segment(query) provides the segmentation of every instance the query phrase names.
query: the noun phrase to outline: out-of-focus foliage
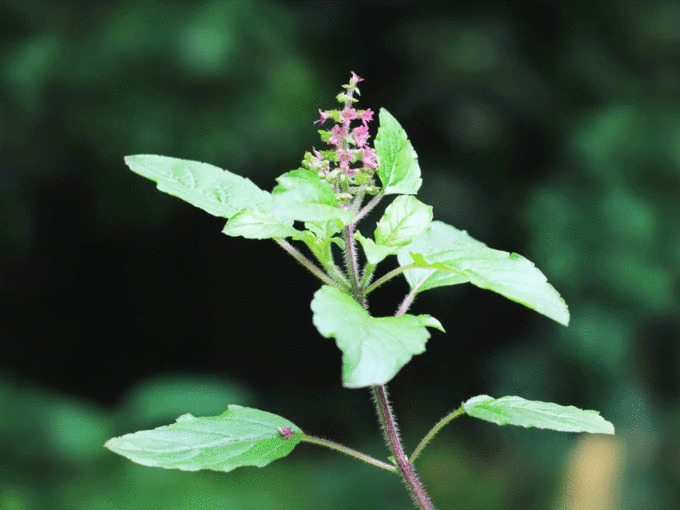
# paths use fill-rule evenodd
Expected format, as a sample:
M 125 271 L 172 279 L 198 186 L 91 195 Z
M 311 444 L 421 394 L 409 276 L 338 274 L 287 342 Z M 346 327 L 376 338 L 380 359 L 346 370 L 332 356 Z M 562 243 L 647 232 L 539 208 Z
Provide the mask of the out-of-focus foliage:
M 680 3 L 673 1 L 585 3 L 390 2 L 161 1 L 97 2 L 9 0 L 0 6 L 0 368 L 12 376 L 0 386 L 0 509 L 109 508 L 409 508 L 397 477 L 309 447 L 267 468 L 237 470 L 229 475 L 172 473 L 128 464 L 100 447 L 107 437 L 172 421 L 181 413 L 223 412 L 227 404 L 252 405 L 284 415 L 311 434 L 322 434 L 383 458 L 367 394 L 339 390 L 337 349 L 312 329 L 308 305 L 318 284 L 280 252 L 262 242 L 224 238 L 219 222 L 160 193 L 124 167 L 123 155 L 148 152 L 207 162 L 248 177 L 269 191 L 275 176 L 297 167 L 306 149 L 322 147 L 314 127 L 318 109 L 334 108 L 334 95 L 353 70 L 364 79 L 360 107 L 387 108 L 405 128 L 418 155 L 424 181 L 417 198 L 434 206 L 434 216 L 499 249 L 518 252 L 535 262 L 570 305 L 572 324 L 566 329 L 489 293 L 459 286 L 424 293 L 412 311 L 438 317 L 448 332 L 396 378 L 390 388 L 406 442 L 411 448 L 436 420 L 474 394 L 513 395 L 601 411 L 618 429 L 613 439 L 493 427 L 463 419 L 444 430 L 417 461 L 420 475 L 440 508 L 497 509 L 680 508 L 680 146 Z M 157 373 L 219 373 L 241 383 L 160 381 L 138 385 Z M 403 290 L 394 286 L 372 295 L 371 308 L 378 316 L 392 313 Z M 291 353 L 290 341 L 317 353 L 314 366 L 302 370 Z M 234 328 L 231 317 L 248 318 L 246 328 Z M 85 396 L 103 407 L 82 404 Z

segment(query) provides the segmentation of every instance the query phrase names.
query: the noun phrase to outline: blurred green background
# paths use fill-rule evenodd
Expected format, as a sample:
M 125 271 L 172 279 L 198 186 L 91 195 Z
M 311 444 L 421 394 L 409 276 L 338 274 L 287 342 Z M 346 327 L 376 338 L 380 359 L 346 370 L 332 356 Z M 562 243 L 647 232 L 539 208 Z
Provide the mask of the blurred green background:
M 320 284 L 273 243 L 224 237 L 220 232 L 224 222 L 163 193 L 124 166 L 123 155 L 149 153 L 206 161 L 244 176 L 270 191 L 278 174 L 298 167 L 305 150 L 322 147 L 314 125 L 319 109 L 336 108 L 335 96 L 354 70 L 362 78 L 360 108 L 386 108 L 403 124 L 418 154 L 425 181 L 418 198 L 435 206 L 435 215 L 496 248 L 521 253 L 536 263 L 569 304 L 573 319 L 568 329 L 492 293 L 463 285 L 422 294 L 411 311 L 439 317 L 448 334 L 433 333 L 426 353 L 415 358 L 389 386 L 409 452 L 436 421 L 473 394 L 512 395 L 599 410 L 618 430 L 614 438 L 499 427 L 461 417 L 441 433 L 419 459 L 418 470 L 439 509 L 680 509 L 680 2 L 386 2 L 180 1 L 72 2 L 9 0 L 0 7 L 0 510 L 122 509 L 411 509 L 409 497 L 396 476 L 306 444 L 265 469 L 243 468 L 230 473 L 186 473 L 139 467 L 101 447 L 108 437 L 171 422 L 182 413 L 219 414 L 232 402 L 284 415 L 305 430 L 386 458 L 368 392 L 340 388 L 340 351 L 312 328 L 309 301 Z M 375 293 L 370 307 L 375 316 L 392 314 L 406 286 L 395 282 Z

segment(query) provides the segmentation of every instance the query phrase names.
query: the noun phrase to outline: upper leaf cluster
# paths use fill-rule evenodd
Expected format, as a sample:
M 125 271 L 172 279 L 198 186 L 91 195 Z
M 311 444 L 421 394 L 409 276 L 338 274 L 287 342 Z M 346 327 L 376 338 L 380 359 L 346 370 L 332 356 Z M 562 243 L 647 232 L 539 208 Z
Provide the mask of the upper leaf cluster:
M 386 383 L 415 355 L 423 352 L 429 335 L 425 326 L 442 327 L 436 320 L 426 316 L 402 315 L 398 317 L 371 317 L 360 304 L 361 298 L 388 279 L 403 273 L 411 289 L 411 299 L 418 293 L 437 287 L 468 282 L 493 291 L 535 310 L 564 325 L 568 324 L 569 312 L 561 297 L 532 262 L 517 254 L 491 249 L 465 232 L 433 219 L 432 208 L 414 197 L 422 182 L 417 156 L 403 128 L 389 112 L 382 108 L 379 113 L 380 125 L 375 143 L 378 164 L 377 173 L 383 185 L 377 199 L 392 194 L 398 195 L 386 208 L 375 229 L 373 239 L 356 231 L 356 223 L 365 214 L 356 203 L 354 208 L 340 205 L 332 186 L 311 169 L 301 168 L 281 175 L 271 193 L 260 189 L 248 179 L 205 163 L 152 155 L 129 156 L 124 160 L 133 171 L 157 182 L 159 189 L 178 197 L 214 215 L 229 219 L 223 230 L 226 235 L 258 239 L 272 238 L 280 242 L 287 238 L 304 242 L 329 276 L 323 280 L 328 284 L 316 292 L 312 305 L 315 326 L 324 337 L 334 337 L 343 355 L 343 384 L 353 388 Z M 359 287 L 353 289 L 350 280 L 335 264 L 330 244 L 335 243 L 345 250 L 348 231 L 361 243 L 367 261 Z M 400 269 L 370 285 L 375 267 L 389 255 L 396 255 Z M 295 222 L 304 224 L 304 230 L 295 227 Z

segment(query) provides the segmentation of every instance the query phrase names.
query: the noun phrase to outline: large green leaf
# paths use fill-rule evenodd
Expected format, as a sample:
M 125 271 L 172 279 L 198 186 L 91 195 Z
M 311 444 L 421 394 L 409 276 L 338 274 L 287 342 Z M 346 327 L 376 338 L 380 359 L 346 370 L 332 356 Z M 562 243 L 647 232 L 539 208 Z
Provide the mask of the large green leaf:
M 242 466 L 264 466 L 277 459 L 288 455 L 303 437 L 302 431 L 291 422 L 279 416 L 252 408 L 231 405 L 226 412 L 218 416 L 197 418 L 189 414 L 182 415 L 174 424 L 137 432 L 110 439 L 105 445 L 109 449 L 139 464 L 154 467 L 172 468 L 189 471 L 205 469 L 227 472 Z
M 382 192 L 386 194 L 416 194 L 422 184 L 421 173 L 417 159 L 417 155 L 410 142 L 404 130 L 395 118 L 385 109 L 381 108 L 379 114 L 380 125 L 374 144 L 378 161 L 378 167 L 377 171 L 383 186 Z
M 414 355 L 424 352 L 426 342 L 430 336 L 426 326 L 435 327 L 443 331 L 441 324 L 429 315 L 390 317 L 375 318 L 370 316 L 352 297 L 333 287 L 324 286 L 315 293 L 311 306 L 313 313 L 313 322 L 320 334 L 327 338 L 334 337 L 338 346 L 343 353 L 342 379 L 344 387 L 355 388 L 388 383 Z
M 272 196 L 267 192 L 262 190 L 248 179 L 206 163 L 155 155 L 136 155 L 125 157 L 125 162 L 132 171 L 157 182 L 158 189 L 184 200 L 215 216 L 228 218 L 243 209 L 248 209 L 271 212 L 272 208 Z
M 270 213 L 259 211 L 246 209 L 237 213 L 229 219 L 222 232 L 230 236 L 241 236 L 252 239 L 263 239 L 275 237 L 285 238 L 298 236 L 303 233 L 289 225 L 293 221 L 284 223 L 276 218 Z
M 284 174 L 277 179 L 278 184 L 272 192 L 274 207 L 274 212 L 277 217 L 308 222 L 324 221 L 334 219 L 339 219 L 345 224 L 349 223 L 355 215 L 349 211 L 338 206 L 334 190 L 328 182 L 322 180 L 314 170 L 299 169 Z
M 464 411 L 470 416 L 501 425 L 515 425 L 525 427 L 533 427 L 568 432 L 581 432 L 615 434 L 614 426 L 599 415 L 599 412 L 592 410 L 582 410 L 572 406 L 562 406 L 558 404 L 526 400 L 520 397 L 508 396 L 497 399 L 486 395 L 482 395 L 471 398 L 463 404 Z
M 519 255 L 489 248 L 484 244 L 472 238 L 468 234 L 442 222 L 434 221 L 426 231 L 400 250 L 397 255 L 401 266 L 415 263 L 421 268 L 406 270 L 405 276 L 410 286 L 419 292 L 441 286 L 470 282 L 478 287 L 491 290 L 522 304 L 564 325 L 568 325 L 569 315 L 567 305 L 543 274 L 532 262 Z
M 433 214 L 432 207 L 421 202 L 413 196 L 402 195 L 397 197 L 386 209 L 382 218 L 378 221 L 374 235 L 376 244 L 391 247 L 400 247 L 409 243 L 417 236 L 423 233 L 431 223 Z

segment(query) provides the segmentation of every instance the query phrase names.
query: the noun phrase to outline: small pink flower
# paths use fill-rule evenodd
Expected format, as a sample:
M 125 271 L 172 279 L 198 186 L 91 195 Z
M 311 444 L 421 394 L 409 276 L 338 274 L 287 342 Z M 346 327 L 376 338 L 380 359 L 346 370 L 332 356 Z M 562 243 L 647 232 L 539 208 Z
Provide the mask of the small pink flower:
M 356 146 L 360 148 L 366 145 L 367 140 L 369 136 L 368 127 L 364 125 L 353 129 L 353 133 Z
M 328 139 L 327 143 L 334 145 L 339 149 L 342 145 L 342 141 L 347 135 L 346 129 L 337 124 L 331 130 L 332 136 Z
M 351 120 L 353 120 L 357 118 L 357 114 L 356 109 L 352 108 L 346 108 L 341 111 L 341 116 L 343 120 L 343 124 L 346 126 L 349 126 Z
M 351 161 L 353 157 L 352 153 L 350 151 L 346 150 L 339 150 L 338 152 L 337 150 L 337 155 L 340 162 L 340 165 L 346 168 L 346 167 Z
M 364 126 L 366 126 L 368 122 L 373 120 L 373 116 L 374 112 L 369 108 L 370 109 L 365 110 L 360 116 L 362 122 Z
M 363 78 L 358 77 L 353 71 L 351 72 L 352 76 L 351 83 L 355 85 L 360 82 L 363 81 Z
M 320 117 L 321 118 L 313 123 L 315 124 L 320 121 L 320 125 L 323 125 L 325 122 L 330 116 L 331 115 L 319 109 Z
M 374 169 L 377 168 L 376 155 L 375 150 L 369 147 L 362 147 L 361 150 L 362 155 L 362 159 L 364 166 Z

